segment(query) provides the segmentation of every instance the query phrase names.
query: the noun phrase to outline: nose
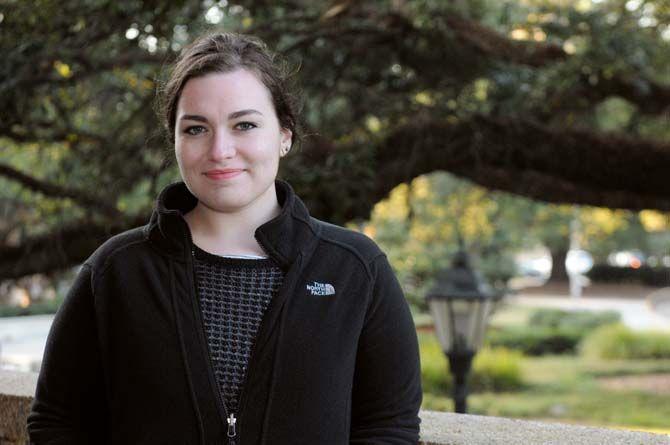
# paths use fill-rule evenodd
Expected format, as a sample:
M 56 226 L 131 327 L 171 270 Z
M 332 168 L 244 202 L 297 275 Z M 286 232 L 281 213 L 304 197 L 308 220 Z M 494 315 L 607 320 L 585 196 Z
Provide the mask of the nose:
M 215 161 L 234 157 L 236 153 L 234 137 L 233 139 L 226 131 L 216 131 L 209 152 L 210 158 Z

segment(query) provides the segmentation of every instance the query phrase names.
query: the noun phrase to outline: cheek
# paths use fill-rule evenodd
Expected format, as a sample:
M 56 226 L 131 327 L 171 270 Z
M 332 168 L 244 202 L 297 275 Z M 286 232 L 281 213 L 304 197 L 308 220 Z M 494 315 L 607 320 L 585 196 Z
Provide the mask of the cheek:
M 278 161 L 279 155 L 279 144 L 269 137 L 264 138 L 259 138 L 253 141 L 248 141 L 244 149 L 239 151 L 240 155 L 245 156 L 252 159 L 256 162 L 264 164 L 271 164 Z
M 175 145 L 175 155 L 178 160 L 183 163 L 187 164 L 192 163 L 195 158 L 196 151 L 192 145 L 186 144 L 182 141 L 178 141 Z
M 177 145 L 176 143 L 174 153 L 175 151 L 175 157 L 177 161 L 180 165 L 182 165 L 184 161 L 183 150 L 179 145 L 178 143 Z
M 191 176 L 191 172 L 195 169 L 195 163 L 191 155 L 189 155 L 189 151 L 176 148 L 175 153 L 176 160 L 182 177 L 187 177 Z

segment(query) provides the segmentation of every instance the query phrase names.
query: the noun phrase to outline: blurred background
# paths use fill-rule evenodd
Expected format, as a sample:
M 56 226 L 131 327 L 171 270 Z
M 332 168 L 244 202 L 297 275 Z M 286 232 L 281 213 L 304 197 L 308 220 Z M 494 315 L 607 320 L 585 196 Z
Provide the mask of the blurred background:
M 256 34 L 284 57 L 292 79 L 299 85 L 305 137 L 281 166 L 280 176 L 290 182 L 316 217 L 362 231 L 386 250 L 412 309 L 420 336 L 425 409 L 451 411 L 450 378 L 424 298 L 438 271 L 448 266 L 461 241 L 486 279 L 508 296 L 497 306 L 482 351 L 475 357 L 469 411 L 473 413 L 670 432 L 670 166 L 670 0 L 602 0 L 172 1 L 41 1 L 0 2 L 0 355 L 0 369 L 38 372 L 49 325 L 82 261 L 112 234 L 147 223 L 157 191 L 179 177 L 171 146 L 155 113 L 156 88 L 182 47 L 204 32 L 227 30 Z

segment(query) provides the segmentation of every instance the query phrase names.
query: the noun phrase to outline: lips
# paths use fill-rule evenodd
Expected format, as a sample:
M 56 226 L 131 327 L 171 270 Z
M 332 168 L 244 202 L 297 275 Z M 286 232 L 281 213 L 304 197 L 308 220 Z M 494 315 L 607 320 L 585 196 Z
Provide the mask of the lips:
M 205 174 L 208 178 L 218 180 L 225 179 L 229 179 L 237 176 L 243 172 L 243 169 L 216 169 L 205 172 Z

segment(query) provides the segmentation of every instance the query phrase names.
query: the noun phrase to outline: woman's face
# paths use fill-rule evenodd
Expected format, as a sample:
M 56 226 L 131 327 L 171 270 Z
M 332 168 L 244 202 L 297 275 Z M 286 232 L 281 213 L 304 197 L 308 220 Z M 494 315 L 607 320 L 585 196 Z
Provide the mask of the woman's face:
M 188 188 L 205 206 L 220 212 L 233 212 L 248 208 L 267 199 L 274 199 L 274 181 L 277 174 L 281 147 L 291 143 L 291 131 L 280 127 L 269 91 L 255 75 L 243 68 L 224 73 L 213 73 L 187 80 L 182 90 L 177 106 L 175 129 L 175 151 L 181 175 Z

